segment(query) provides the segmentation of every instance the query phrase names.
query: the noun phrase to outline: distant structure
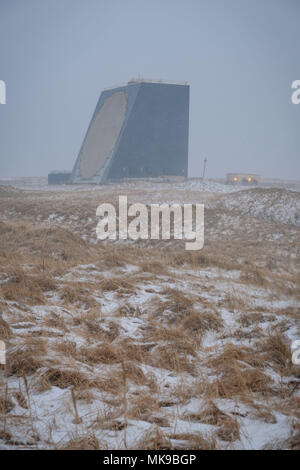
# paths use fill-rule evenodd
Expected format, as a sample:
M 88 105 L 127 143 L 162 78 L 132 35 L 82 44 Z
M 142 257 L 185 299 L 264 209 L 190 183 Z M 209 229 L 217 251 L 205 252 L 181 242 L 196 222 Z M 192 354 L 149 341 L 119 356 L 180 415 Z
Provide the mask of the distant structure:
M 206 168 L 207 163 L 207 159 L 205 157 L 203 167 L 202 181 L 203 179 L 204 181 Z
M 258 184 L 261 180 L 261 179 L 260 175 L 256 174 L 244 173 L 228 173 L 226 176 L 226 182 L 229 184 L 246 184 L 253 185 Z
M 166 176 L 187 176 L 188 164 L 189 99 L 189 85 L 185 82 L 166 82 L 142 79 L 133 79 L 126 84 L 107 89 L 102 92 L 85 136 L 71 175 L 70 182 L 75 183 L 103 183 L 109 180 L 128 178 L 140 178 Z
M 51 171 L 48 175 L 48 184 L 66 184 L 70 183 L 71 176 L 71 172 L 63 171 Z

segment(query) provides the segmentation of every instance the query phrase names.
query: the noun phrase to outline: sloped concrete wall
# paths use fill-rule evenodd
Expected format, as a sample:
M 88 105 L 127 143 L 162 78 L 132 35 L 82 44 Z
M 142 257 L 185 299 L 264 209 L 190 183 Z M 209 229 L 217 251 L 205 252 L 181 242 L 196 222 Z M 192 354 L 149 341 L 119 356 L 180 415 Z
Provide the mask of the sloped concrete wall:
M 126 177 L 154 177 L 164 175 L 170 175 L 187 176 L 188 164 L 189 93 L 189 86 L 182 85 L 142 82 L 104 91 L 101 95 L 81 148 L 72 173 L 72 182 L 77 183 L 97 183 L 104 182 L 108 179 L 117 179 Z

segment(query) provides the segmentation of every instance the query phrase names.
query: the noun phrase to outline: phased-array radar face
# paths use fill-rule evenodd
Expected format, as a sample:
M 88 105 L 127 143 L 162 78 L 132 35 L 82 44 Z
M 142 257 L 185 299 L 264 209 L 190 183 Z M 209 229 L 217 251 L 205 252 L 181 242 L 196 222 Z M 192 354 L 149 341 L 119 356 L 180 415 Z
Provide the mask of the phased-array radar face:
M 106 98 L 99 112 L 90 127 L 88 136 L 83 146 L 80 164 L 80 176 L 85 179 L 91 178 L 97 175 L 100 170 L 105 167 L 107 160 L 111 155 L 121 131 L 126 116 L 127 100 L 127 95 L 124 91 L 119 91 Z
M 165 176 L 187 176 L 188 162 L 189 93 L 189 85 L 135 81 L 123 86 L 106 90 L 101 94 L 73 170 L 71 179 L 72 183 L 102 183 L 108 180 L 127 178 L 141 178 Z

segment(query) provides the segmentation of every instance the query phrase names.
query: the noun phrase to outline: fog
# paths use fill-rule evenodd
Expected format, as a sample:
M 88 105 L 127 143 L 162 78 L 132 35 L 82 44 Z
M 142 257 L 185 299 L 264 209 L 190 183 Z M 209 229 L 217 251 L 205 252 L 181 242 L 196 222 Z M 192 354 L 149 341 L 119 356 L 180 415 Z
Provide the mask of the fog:
M 291 104 L 292 82 L 300 78 L 300 30 L 299 26 L 300 2 L 296 0 L 96 0 L 0 0 L 0 79 L 6 83 L 6 104 L 0 104 L 0 179 L 15 176 L 42 176 L 55 169 L 72 169 L 99 96 L 104 87 L 126 82 L 133 77 L 189 81 L 190 91 L 189 176 L 202 175 L 203 159 L 207 159 L 207 177 L 222 177 L 228 172 L 251 172 L 274 178 L 300 179 L 300 105 Z

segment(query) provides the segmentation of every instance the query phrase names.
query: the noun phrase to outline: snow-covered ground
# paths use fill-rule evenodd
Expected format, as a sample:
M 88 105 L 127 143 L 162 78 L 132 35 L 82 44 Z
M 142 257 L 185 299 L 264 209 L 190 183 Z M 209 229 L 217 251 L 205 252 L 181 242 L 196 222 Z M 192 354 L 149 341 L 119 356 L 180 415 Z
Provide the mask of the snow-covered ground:
M 300 337 L 299 306 L 299 193 L 281 187 L 265 188 L 234 187 L 211 181 L 190 180 L 169 182 L 157 181 L 119 183 L 97 187 L 67 186 L 55 188 L 37 184 L 27 189 L 0 187 L 0 337 L 7 345 L 7 366 L 1 370 L 0 388 L 0 448 L 69 448 L 226 449 L 299 448 L 300 410 L 300 369 L 291 363 L 291 343 Z M 205 204 L 205 247 L 199 252 L 187 252 L 179 241 L 100 243 L 95 238 L 96 208 L 100 202 L 117 202 L 119 194 L 127 194 L 129 202 L 197 202 Z

